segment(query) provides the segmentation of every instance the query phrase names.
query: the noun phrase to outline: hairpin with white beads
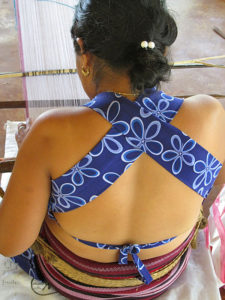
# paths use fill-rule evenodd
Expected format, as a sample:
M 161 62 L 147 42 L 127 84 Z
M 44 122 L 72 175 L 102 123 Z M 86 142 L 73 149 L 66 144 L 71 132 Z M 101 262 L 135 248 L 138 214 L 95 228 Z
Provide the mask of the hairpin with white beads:
M 141 42 L 141 47 L 144 49 L 151 48 L 149 49 L 154 49 L 155 47 L 155 43 L 151 41 L 150 42 L 144 41 Z

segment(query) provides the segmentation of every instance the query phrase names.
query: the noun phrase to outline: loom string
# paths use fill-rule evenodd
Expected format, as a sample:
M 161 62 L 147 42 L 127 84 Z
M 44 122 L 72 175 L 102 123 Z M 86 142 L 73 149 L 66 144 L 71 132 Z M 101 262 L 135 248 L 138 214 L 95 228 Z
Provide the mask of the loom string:
M 20 55 L 20 63 L 22 71 L 23 74 L 25 72 L 24 59 L 22 43 L 22 39 L 21 24 L 20 14 L 19 7 L 19 0 L 15 0 L 14 4 L 15 6 L 15 11 L 17 23 L 18 35 L 18 39 Z M 24 77 L 23 80 L 23 90 L 24 96 L 26 103 L 26 115 L 29 116 L 28 105 L 28 99 L 27 92 L 26 81 Z
M 75 8 L 67 4 L 58 2 L 59 1 L 49 0 L 36 0 L 39 2 L 48 2 L 57 4 L 62 5 L 66 7 L 71 8 L 74 10 L 75 10 Z
M 59 53 L 69 53 L 67 49 L 69 44 L 65 39 L 65 31 L 63 24 L 67 18 L 67 12 L 63 12 L 63 8 L 53 10 L 53 14 L 49 14 L 50 5 L 49 1 L 44 1 L 46 5 L 39 5 L 38 1 L 29 1 L 29 5 L 27 5 L 26 1 L 21 0 L 20 2 L 27 24 L 23 27 L 26 29 L 29 23 L 29 14 L 33 14 L 32 22 L 34 18 L 34 29 L 39 28 L 39 32 L 38 30 L 33 37 L 30 33 L 31 39 L 32 37 L 37 45 L 36 39 L 40 39 L 41 44 L 43 40 L 58 34 L 59 38 L 51 40 L 50 47 L 46 47 L 44 52 L 43 50 L 44 44 L 40 46 L 40 53 L 36 53 L 36 47 L 33 47 L 34 56 L 37 60 L 37 64 L 42 67 L 42 71 L 52 66 L 50 65 L 47 58 L 49 56 L 51 61 L 53 49 L 60 50 L 54 52 L 54 58 L 57 63 L 56 65 L 59 70 L 63 68 L 63 64 L 61 60 L 62 54 L 60 57 Z M 40 79 L 40 83 L 36 82 L 40 87 L 42 83 L 47 82 L 46 88 L 42 87 L 45 91 L 44 95 L 39 88 L 34 94 L 32 90 L 36 86 L 32 86 L 33 82 L 29 82 L 28 86 L 31 85 L 31 87 L 28 91 L 29 95 L 29 100 L 36 99 L 45 99 L 46 102 L 51 99 L 61 99 L 61 106 L 65 100 L 62 99 L 72 99 L 73 97 L 66 96 L 66 91 L 71 90 L 76 96 L 76 81 L 72 75 L 64 75 L 65 79 L 61 80 L 62 76 L 54 76 L 54 81 L 52 78 Z M 45 75 L 52 75 L 52 71 L 44 71 L 38 74 L 38 72 L 31 74 L 24 74 L 33 76 L 47 74 Z M 28 51 L 26 57 L 28 61 L 32 61 L 31 55 L 33 55 L 32 51 Z M 71 70 L 66 71 L 60 72 L 61 73 L 68 74 L 72 73 Z M 41 28 L 40 19 L 42 20 L 43 25 Z M 56 44 L 58 40 L 60 40 L 60 44 Z M 47 23 L 48 30 L 45 29 Z M 76 69 L 72 71 L 76 74 Z M 60 103 L 57 100 L 55 104 Z M 57 30 L 55 30 L 56 24 L 57 26 Z M 24 45 L 25 49 L 28 45 Z M 49 32 L 49 35 L 44 33 Z M 58 20 L 54 23 L 55 19 Z M 72 4 L 75 4 L 74 0 Z M 17 74 L 19 77 L 21 74 Z M 31 76 L 25 76 L 28 77 L 33 77 Z M 27 37 L 29 40 L 29 35 Z M 52 86 L 52 90 L 50 90 Z M 60 95 L 60 97 L 56 96 Z

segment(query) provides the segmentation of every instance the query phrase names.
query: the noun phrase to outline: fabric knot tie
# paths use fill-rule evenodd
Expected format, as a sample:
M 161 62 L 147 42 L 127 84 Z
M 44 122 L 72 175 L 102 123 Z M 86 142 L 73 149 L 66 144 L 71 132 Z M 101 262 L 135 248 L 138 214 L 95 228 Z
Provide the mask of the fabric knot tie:
M 145 284 L 150 284 L 153 280 L 152 276 L 151 275 L 143 263 L 139 258 L 137 254 L 139 253 L 141 249 L 139 245 L 133 244 L 135 245 L 126 245 L 124 246 L 120 249 L 119 264 L 124 264 L 122 265 L 128 264 L 128 255 L 130 254 L 132 257 L 132 259 L 140 275 L 142 280 Z
M 128 264 L 128 254 L 135 255 L 135 254 L 137 255 L 140 251 L 140 247 L 137 245 L 126 245 L 124 246 L 120 250 L 119 264 Z

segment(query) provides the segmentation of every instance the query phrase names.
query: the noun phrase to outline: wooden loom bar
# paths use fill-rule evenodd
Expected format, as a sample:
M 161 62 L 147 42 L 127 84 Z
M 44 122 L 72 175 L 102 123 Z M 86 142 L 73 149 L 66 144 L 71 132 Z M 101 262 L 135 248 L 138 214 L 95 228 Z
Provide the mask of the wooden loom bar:
M 182 64 L 177 64 L 172 66 L 172 69 L 188 69 L 205 68 L 214 68 L 212 67 L 221 68 L 225 68 L 225 66 L 223 65 L 205 64 L 207 63 L 201 64 L 195 63 L 192 63 L 184 65 Z
M 216 33 L 221 37 L 224 39 L 225 39 L 225 33 L 218 28 L 219 27 L 214 27 L 213 29 L 215 33 Z
M 66 106 L 72 106 L 74 105 L 78 106 L 82 105 L 87 102 L 87 99 L 66 99 L 68 100 L 35 100 L 29 101 L 29 104 L 31 108 L 51 108 L 60 107 L 60 103 L 62 103 L 62 101 L 65 105 Z M 9 109 L 22 108 L 26 108 L 26 102 L 24 101 L 0 101 L 0 109 Z M 220 99 L 221 99 L 225 98 L 225 95 L 219 94 L 212 94 L 208 96 L 211 96 L 215 98 Z M 188 98 L 194 96 L 192 95 L 177 95 L 174 97 L 181 98 Z
M 61 106 L 62 108 L 62 102 L 64 106 L 72 106 L 74 105 L 79 106 L 83 104 L 88 102 L 87 99 L 72 99 L 62 100 L 54 99 L 52 100 L 30 100 L 29 103 L 29 107 L 32 108 L 45 108 L 43 107 L 51 108 L 59 107 Z M 22 100 L 24 101 L 0 101 L 0 109 L 7 109 L 22 108 L 26 108 L 26 101 Z
M 1 159 L 0 157 L 0 173 L 5 173 L 12 172 L 15 162 L 15 158 L 5 159 Z
M 219 94 L 210 94 L 209 96 L 213 97 L 217 99 L 221 99 L 225 98 L 225 95 Z M 181 98 L 187 98 L 195 96 L 193 95 L 183 95 L 181 96 L 176 96 L 174 97 Z
M 0 109 L 9 109 L 22 108 L 26 108 L 26 102 L 24 101 L 0 101 Z
M 44 76 L 55 75 L 59 75 L 76 74 L 78 70 L 74 69 L 59 69 L 57 70 L 47 70 L 39 71 L 21 72 L 10 72 L 0 73 L 0 79 L 5 78 L 14 78 L 29 77 Z

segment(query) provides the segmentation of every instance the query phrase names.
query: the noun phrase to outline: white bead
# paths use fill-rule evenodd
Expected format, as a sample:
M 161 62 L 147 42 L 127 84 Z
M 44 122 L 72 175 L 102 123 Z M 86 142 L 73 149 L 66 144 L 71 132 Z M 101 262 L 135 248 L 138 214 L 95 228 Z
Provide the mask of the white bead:
M 154 49 L 155 47 L 155 43 L 153 42 L 149 42 L 148 46 L 150 49 Z
M 143 41 L 141 44 L 141 47 L 144 48 L 148 48 L 148 42 L 147 41 Z

